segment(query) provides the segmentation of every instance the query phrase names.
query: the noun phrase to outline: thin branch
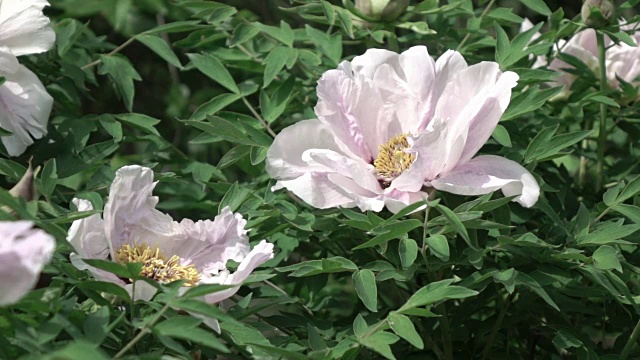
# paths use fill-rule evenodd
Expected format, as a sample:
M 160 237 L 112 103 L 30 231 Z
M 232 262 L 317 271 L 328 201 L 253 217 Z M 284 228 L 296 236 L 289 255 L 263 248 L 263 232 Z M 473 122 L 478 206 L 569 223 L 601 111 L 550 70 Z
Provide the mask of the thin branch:
M 107 56 L 111 56 L 119 52 L 136 40 L 132 37 L 122 44 L 107 54 L 105 55 Z M 98 59 L 81 67 L 81 71 L 92 67 L 97 65 L 101 63 L 101 59 Z

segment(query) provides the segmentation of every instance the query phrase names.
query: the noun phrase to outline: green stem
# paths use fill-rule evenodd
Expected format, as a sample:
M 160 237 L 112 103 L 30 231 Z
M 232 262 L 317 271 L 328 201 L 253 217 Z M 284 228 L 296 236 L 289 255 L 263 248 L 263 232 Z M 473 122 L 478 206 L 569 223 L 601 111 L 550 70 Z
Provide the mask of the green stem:
M 160 320 L 162 316 L 169 308 L 169 304 L 166 304 L 147 325 L 144 326 L 137 335 L 118 352 L 114 357 L 115 360 L 121 357 L 147 334 L 154 325 Z
M 486 7 L 479 17 L 479 21 L 481 22 L 483 17 L 487 14 L 495 2 L 497 0 L 491 0 Z M 465 44 L 469 39 L 471 37 L 471 33 L 467 32 L 467 33 L 459 45 L 457 46 L 456 51 L 459 51 Z
M 606 124 L 607 112 L 607 108 L 605 104 L 601 102 L 600 107 L 600 113 L 599 132 L 597 150 L 597 172 L 596 191 L 600 191 L 603 185 L 604 171 L 604 151 L 607 134 Z M 607 87 L 606 64 L 605 57 L 606 53 L 604 36 L 599 30 L 596 34 L 597 40 L 598 56 L 600 76 L 600 90 L 605 91 Z
M 448 317 L 446 307 L 444 303 L 443 303 L 438 306 L 441 313 L 440 324 L 441 325 L 442 337 L 444 345 L 445 359 L 449 360 L 453 360 L 452 342 Z
M 640 319 L 639 319 L 629 339 L 625 345 L 622 351 L 620 359 L 625 360 L 629 355 L 629 354 L 635 345 L 636 342 L 640 334 Z
M 489 353 L 494 341 L 498 331 L 509 307 L 512 301 L 515 296 L 516 292 L 515 291 L 509 295 L 507 299 L 502 306 L 500 312 L 496 321 L 493 326 L 492 331 L 485 346 L 483 351 L 481 360 L 487 360 Z

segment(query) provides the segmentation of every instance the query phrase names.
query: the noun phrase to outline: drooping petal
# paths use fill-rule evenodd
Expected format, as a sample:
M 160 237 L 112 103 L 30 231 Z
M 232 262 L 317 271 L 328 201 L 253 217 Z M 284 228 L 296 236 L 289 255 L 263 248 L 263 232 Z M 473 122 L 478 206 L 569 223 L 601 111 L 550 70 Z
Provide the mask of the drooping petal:
M 539 185 L 531 173 L 519 164 L 511 160 L 502 157 L 491 155 L 484 155 L 472 159 L 466 163 L 459 165 L 445 176 L 432 181 L 428 184 L 439 190 L 461 195 L 479 195 L 489 193 L 501 189 L 505 196 L 518 196 L 513 200 L 525 207 L 531 207 L 537 202 L 540 191 Z
M 55 247 L 55 241 L 53 237 L 39 229 L 32 229 L 33 223 L 29 221 L 22 221 L 8 222 L 2 221 L 0 225 L 0 306 L 10 305 L 18 301 L 34 287 L 45 264 L 50 261 Z
M 153 171 L 149 168 L 134 165 L 122 167 L 118 170 L 109 192 L 109 198 L 104 207 L 103 216 L 112 259 L 116 259 L 116 253 L 124 244 L 133 245 L 140 245 L 145 244 L 153 248 L 157 246 L 164 252 L 164 246 L 169 243 L 168 239 L 180 233 L 180 229 L 170 216 L 159 211 L 155 208 L 159 200 L 152 192 L 156 184 L 153 180 Z
M 42 0 L 4 0 L 0 2 L 0 46 L 7 46 L 15 56 L 45 52 L 49 50 L 53 45 L 55 41 L 55 32 L 49 25 L 49 19 L 43 14 L 42 10 L 49 2 Z
M 240 286 L 256 268 L 273 257 L 273 244 L 263 240 L 251 250 L 251 251 L 240 263 L 236 271 L 232 274 L 226 272 L 222 272 L 215 276 L 203 278 L 200 283 L 205 284 L 238 285 L 231 288 L 205 295 L 205 301 L 209 303 L 217 303 L 232 296 L 236 293 Z
M 14 134 L 9 136 L 3 136 L 1 139 L 10 156 L 17 156 L 21 154 L 34 142 L 33 138 L 38 139 L 47 134 L 47 125 L 53 102 L 53 98 L 49 95 L 36 75 L 22 65 L 18 65 L 16 73 L 2 73 L 6 80 L 4 84 L 0 85 L 0 126 Z
M 2 74 L 12 74 L 16 73 L 19 69 L 19 63 L 17 57 L 12 53 L 8 47 L 4 46 L 0 46 L 0 76 L 5 76 Z
M 284 188 L 292 192 L 301 199 L 313 207 L 323 209 L 337 207 L 346 207 L 350 208 L 355 206 L 355 202 L 352 196 L 345 190 L 328 179 L 328 174 L 308 172 L 297 178 L 290 180 L 279 180 L 272 189 L 274 191 Z

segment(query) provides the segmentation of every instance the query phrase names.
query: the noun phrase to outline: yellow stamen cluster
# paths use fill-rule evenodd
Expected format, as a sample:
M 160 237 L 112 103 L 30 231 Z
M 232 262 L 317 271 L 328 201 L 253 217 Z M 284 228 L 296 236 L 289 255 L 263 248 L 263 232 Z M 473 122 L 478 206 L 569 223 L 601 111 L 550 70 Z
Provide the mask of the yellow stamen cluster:
M 180 265 L 180 258 L 175 255 L 167 260 L 159 248 L 151 249 L 147 244 L 142 244 L 133 247 L 129 245 L 124 245 L 117 251 L 116 260 L 121 263 L 143 263 L 140 275 L 160 282 L 166 283 L 178 280 L 188 280 L 183 286 L 195 286 L 201 278 L 201 274 L 197 270 L 193 264 L 185 266 Z
M 379 146 L 379 153 L 373 164 L 379 174 L 385 183 L 389 183 L 399 176 L 401 173 L 409 168 L 415 159 L 415 154 L 410 154 L 403 151 L 409 147 L 409 144 L 407 140 L 408 133 L 395 136 L 386 143 Z

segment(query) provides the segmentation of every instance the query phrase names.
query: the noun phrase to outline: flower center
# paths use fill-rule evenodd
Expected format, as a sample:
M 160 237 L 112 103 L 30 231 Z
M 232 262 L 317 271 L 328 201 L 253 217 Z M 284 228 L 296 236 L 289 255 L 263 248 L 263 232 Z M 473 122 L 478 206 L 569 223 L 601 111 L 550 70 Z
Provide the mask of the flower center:
M 373 164 L 383 181 L 388 184 L 400 175 L 401 173 L 409 168 L 415 159 L 415 154 L 410 154 L 403 151 L 409 147 L 409 144 L 407 140 L 408 133 L 405 134 L 397 135 L 384 144 L 379 146 L 379 153 Z
M 151 249 L 148 245 L 144 244 L 133 247 L 129 245 L 123 245 L 117 252 L 117 261 L 123 263 L 143 263 L 140 275 L 161 282 L 166 283 L 178 280 L 188 280 L 183 286 L 195 286 L 202 276 L 197 270 L 193 264 L 184 266 L 180 264 L 180 257 L 175 255 L 167 260 L 159 248 Z

